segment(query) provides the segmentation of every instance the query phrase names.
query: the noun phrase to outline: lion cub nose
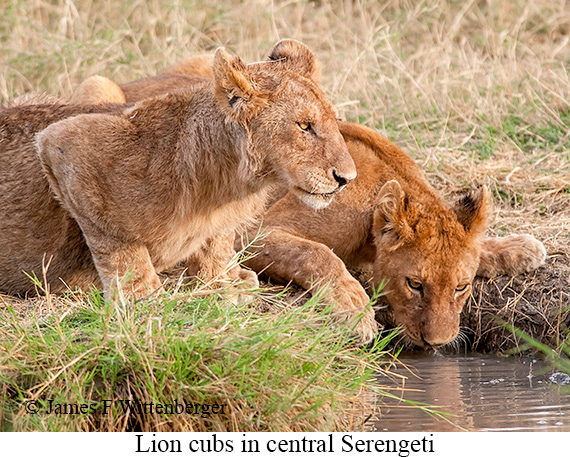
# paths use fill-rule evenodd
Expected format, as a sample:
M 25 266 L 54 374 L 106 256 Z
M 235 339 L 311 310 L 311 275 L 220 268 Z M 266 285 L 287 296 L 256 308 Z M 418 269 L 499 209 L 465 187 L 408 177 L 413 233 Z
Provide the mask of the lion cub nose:
M 338 188 L 339 190 L 343 187 L 349 182 L 355 179 L 356 177 L 356 171 L 355 169 L 350 171 L 351 172 L 345 173 L 339 172 L 337 169 L 333 168 L 332 171 L 332 175 L 334 179 L 338 184 Z
M 433 336 L 426 336 L 423 332 L 421 335 L 421 339 L 425 348 L 437 349 L 445 345 L 454 339 L 452 338 L 440 338 Z

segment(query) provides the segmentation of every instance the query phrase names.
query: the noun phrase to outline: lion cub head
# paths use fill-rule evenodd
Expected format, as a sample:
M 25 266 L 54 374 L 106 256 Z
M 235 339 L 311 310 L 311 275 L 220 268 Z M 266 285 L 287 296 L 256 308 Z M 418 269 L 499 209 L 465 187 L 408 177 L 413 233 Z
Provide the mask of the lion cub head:
M 405 335 L 412 343 L 425 348 L 436 348 L 451 342 L 458 336 L 460 313 L 471 291 L 472 283 L 478 268 L 482 236 L 488 225 L 488 220 L 491 210 L 491 201 L 485 187 L 461 199 L 451 208 L 443 205 L 438 199 L 422 198 L 414 200 L 401 187 L 397 181 L 388 181 L 380 191 L 373 221 L 373 228 L 377 253 L 374 268 L 374 279 L 387 279 L 385 300 L 388 302 L 393 321 L 402 326 Z
M 337 126 L 335 109 L 318 86 L 319 64 L 314 54 L 302 43 L 292 40 L 282 40 L 275 45 L 267 61 L 247 65 L 237 56 L 230 56 L 222 47 L 215 52 L 212 68 L 216 98 L 220 105 L 230 117 L 245 126 L 248 131 L 251 150 L 264 156 L 258 158 L 267 174 L 272 174 L 281 182 L 286 183 L 291 191 L 305 203 L 317 209 L 328 205 L 336 192 L 356 177 L 356 168 Z

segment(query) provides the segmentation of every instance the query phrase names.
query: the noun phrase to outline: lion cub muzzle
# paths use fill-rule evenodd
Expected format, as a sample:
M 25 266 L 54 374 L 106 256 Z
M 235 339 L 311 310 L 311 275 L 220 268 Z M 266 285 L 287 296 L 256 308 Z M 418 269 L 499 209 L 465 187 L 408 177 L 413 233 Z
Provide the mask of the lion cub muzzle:
M 356 177 L 356 172 L 352 173 L 343 173 L 332 167 L 327 174 L 329 179 L 324 179 L 316 173 L 307 187 L 295 186 L 291 190 L 299 199 L 309 206 L 315 209 L 321 209 L 329 205 L 332 201 L 335 195 L 346 187 L 346 185 Z
M 459 333 L 459 329 L 458 325 L 452 325 L 447 328 L 445 332 L 442 332 L 441 329 L 434 333 L 426 329 L 423 329 L 420 335 L 421 341 L 421 347 L 428 349 L 437 349 L 453 342 Z
M 357 174 L 356 168 L 353 161 L 346 148 L 344 141 L 342 143 L 332 156 L 336 158 L 334 166 L 324 167 L 314 167 L 300 179 L 298 184 L 293 186 L 291 190 L 299 199 L 309 206 L 315 209 L 321 209 L 329 205 L 336 194 L 342 190 L 352 181 L 356 178 Z
M 342 137 L 340 137 L 336 147 L 338 153 L 334 156 L 335 160 L 335 165 L 329 168 L 327 176 L 332 184 L 333 182 L 336 187 L 333 192 L 335 193 L 345 188 L 345 186 L 356 178 L 357 174 L 356 166 Z
M 342 172 L 339 172 L 335 169 L 332 170 L 332 175 L 334 179 L 338 184 L 338 187 L 336 191 L 338 191 L 342 190 L 347 183 L 351 181 L 356 178 L 356 173 L 350 176 L 345 175 L 344 176 Z

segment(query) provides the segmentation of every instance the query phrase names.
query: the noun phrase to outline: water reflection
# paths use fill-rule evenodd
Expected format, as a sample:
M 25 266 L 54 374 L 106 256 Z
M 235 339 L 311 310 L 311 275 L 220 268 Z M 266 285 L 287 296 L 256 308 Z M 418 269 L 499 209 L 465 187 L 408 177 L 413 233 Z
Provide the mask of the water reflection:
M 437 410 L 451 413 L 450 422 L 431 416 L 416 408 L 408 407 L 395 400 L 383 400 L 382 415 L 374 424 L 378 431 L 458 431 L 462 429 L 476 431 L 570 431 L 570 389 L 553 384 L 548 377 L 553 373 L 544 362 L 530 358 L 508 358 L 490 355 L 453 355 L 439 356 L 412 353 L 403 355 L 399 358 L 413 374 L 400 367 L 396 371 L 407 376 L 405 387 L 410 390 L 403 395 L 407 399 L 434 405 Z

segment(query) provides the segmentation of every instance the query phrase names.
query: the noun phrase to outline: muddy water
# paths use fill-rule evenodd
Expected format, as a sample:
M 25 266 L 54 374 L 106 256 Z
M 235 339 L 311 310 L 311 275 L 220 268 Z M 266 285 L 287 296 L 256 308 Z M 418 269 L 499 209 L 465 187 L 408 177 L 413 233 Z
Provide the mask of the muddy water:
M 413 354 L 402 354 L 400 359 L 414 374 L 399 366 L 396 372 L 406 376 L 405 387 L 410 390 L 403 395 L 407 399 L 433 405 L 440 411 L 450 413 L 449 422 L 429 415 L 419 409 L 404 406 L 401 402 L 383 399 L 388 405 L 381 409 L 382 414 L 374 424 L 378 431 L 504 431 L 570 431 L 570 387 L 555 384 L 549 379 L 555 371 L 542 361 L 529 358 L 504 357 L 478 354 L 466 355 L 443 355 Z M 566 375 L 561 374 L 553 380 L 561 382 Z

